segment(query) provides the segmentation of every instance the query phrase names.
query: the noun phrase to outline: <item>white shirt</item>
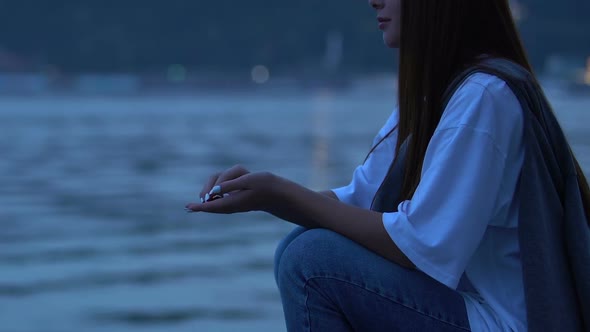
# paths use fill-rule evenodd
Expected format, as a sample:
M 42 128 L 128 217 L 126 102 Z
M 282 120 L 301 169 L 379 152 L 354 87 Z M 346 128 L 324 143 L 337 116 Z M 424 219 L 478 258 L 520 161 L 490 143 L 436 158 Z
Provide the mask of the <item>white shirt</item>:
M 398 207 L 398 212 L 384 213 L 382 221 L 391 238 L 417 268 L 443 284 L 460 292 L 465 300 L 469 321 L 473 331 L 526 331 L 527 327 L 518 235 L 518 200 L 515 192 L 524 157 L 523 134 L 523 114 L 518 100 L 504 81 L 492 75 L 477 73 L 470 76 L 453 95 L 429 144 L 425 155 L 420 183 L 411 200 L 403 201 Z M 397 134 L 397 130 L 376 148 L 365 163 L 355 169 L 351 184 L 332 190 L 342 202 L 369 209 L 373 198 L 394 157 Z M 399 116 L 396 108 L 375 138 L 374 144 L 397 124 Z

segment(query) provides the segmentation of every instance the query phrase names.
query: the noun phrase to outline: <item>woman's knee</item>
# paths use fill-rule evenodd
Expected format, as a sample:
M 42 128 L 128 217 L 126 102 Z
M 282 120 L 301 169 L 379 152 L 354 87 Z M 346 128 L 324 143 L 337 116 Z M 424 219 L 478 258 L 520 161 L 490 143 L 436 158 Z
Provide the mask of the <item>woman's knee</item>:
M 279 261 L 275 260 L 275 277 L 279 285 L 284 279 L 297 280 L 305 279 L 305 275 L 311 272 L 323 269 L 329 269 L 330 262 L 332 258 L 333 249 L 342 245 L 342 240 L 347 241 L 349 240 L 332 231 L 325 229 L 311 229 L 301 233 L 290 241 L 288 245 L 284 247 Z
M 308 230 L 308 229 L 301 227 L 296 227 L 286 236 L 280 241 L 275 251 L 274 258 L 274 271 L 275 279 L 278 283 L 278 267 L 280 263 L 282 257 L 285 250 L 291 243 L 295 239 Z

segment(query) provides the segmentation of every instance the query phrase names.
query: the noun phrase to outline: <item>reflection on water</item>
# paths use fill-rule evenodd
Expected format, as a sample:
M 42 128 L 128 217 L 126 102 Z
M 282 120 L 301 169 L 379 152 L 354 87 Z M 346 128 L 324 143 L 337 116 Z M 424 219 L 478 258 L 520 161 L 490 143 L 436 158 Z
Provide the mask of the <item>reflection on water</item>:
M 326 90 L 321 90 L 316 93 L 313 98 L 311 131 L 313 136 L 311 175 L 310 183 L 312 183 L 318 188 L 327 188 L 328 168 L 330 141 L 329 139 L 332 134 L 333 126 L 338 124 L 337 118 L 331 119 L 329 115 L 334 113 L 334 99 L 333 92 Z M 336 120 L 336 124 L 331 122 Z
M 283 316 L 272 274 L 272 261 L 275 245 L 293 226 L 261 213 L 224 216 L 184 213 L 184 203 L 196 200 L 201 185 L 212 172 L 240 163 L 252 170 L 269 170 L 317 190 L 343 185 L 348 181 L 355 166 L 362 161 L 374 136 L 391 111 L 394 99 L 386 96 L 323 91 L 305 94 L 168 97 L 41 97 L 35 98 L 1 97 L 0 105 L 0 223 L 0 331 L 283 331 Z M 589 99 L 556 97 L 552 100 L 586 172 L 590 164 Z

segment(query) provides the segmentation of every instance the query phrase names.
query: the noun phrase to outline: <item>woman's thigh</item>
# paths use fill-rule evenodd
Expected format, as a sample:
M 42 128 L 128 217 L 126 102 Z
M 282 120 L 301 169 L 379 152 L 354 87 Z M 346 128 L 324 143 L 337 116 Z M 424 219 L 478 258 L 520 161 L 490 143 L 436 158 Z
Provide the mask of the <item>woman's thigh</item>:
M 275 268 L 288 328 L 292 331 L 460 331 L 470 330 L 463 298 L 460 294 L 429 277 L 420 271 L 407 269 L 387 260 L 352 241 L 334 232 L 323 229 L 304 230 L 298 228 L 288 239 L 288 243 L 283 247 Z

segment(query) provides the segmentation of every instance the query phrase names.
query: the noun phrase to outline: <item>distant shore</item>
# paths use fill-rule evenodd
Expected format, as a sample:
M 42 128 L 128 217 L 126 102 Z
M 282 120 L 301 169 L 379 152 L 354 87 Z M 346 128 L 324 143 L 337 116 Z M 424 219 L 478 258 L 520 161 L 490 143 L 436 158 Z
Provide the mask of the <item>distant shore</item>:
M 335 74 L 317 75 L 301 74 L 273 76 L 267 73 L 261 77 L 257 77 L 255 72 L 242 74 L 230 74 L 222 75 L 209 73 L 196 75 L 190 75 L 174 73 L 168 75 L 112 74 L 100 74 L 56 75 L 41 73 L 0 73 L 0 95 L 59 95 L 63 94 L 88 95 L 116 95 L 187 94 L 195 94 L 215 92 L 249 92 L 273 90 L 289 90 L 300 91 L 324 89 L 335 90 L 345 90 L 366 82 L 383 83 L 393 87 L 397 77 L 395 73 L 372 74 Z
M 192 95 L 238 93 L 242 94 L 261 93 L 291 94 L 322 91 L 343 92 L 353 92 L 361 90 L 370 93 L 391 93 L 397 90 L 397 74 L 392 72 L 376 73 L 349 73 L 343 74 L 317 73 L 295 73 L 276 75 L 268 73 L 242 73 L 224 74 L 204 73 L 188 75 L 184 73 L 169 73 L 168 75 L 115 73 L 111 74 L 97 74 L 93 73 L 72 75 L 57 75 L 49 73 L 0 73 L 0 96 L 58 96 L 62 95 L 73 96 L 147 96 Z M 539 75 L 542 85 L 555 90 L 562 90 L 566 93 L 589 95 L 590 91 L 590 84 L 578 79 L 569 79 L 567 75 L 558 75 L 554 72 Z M 590 80 L 590 68 L 586 78 Z

